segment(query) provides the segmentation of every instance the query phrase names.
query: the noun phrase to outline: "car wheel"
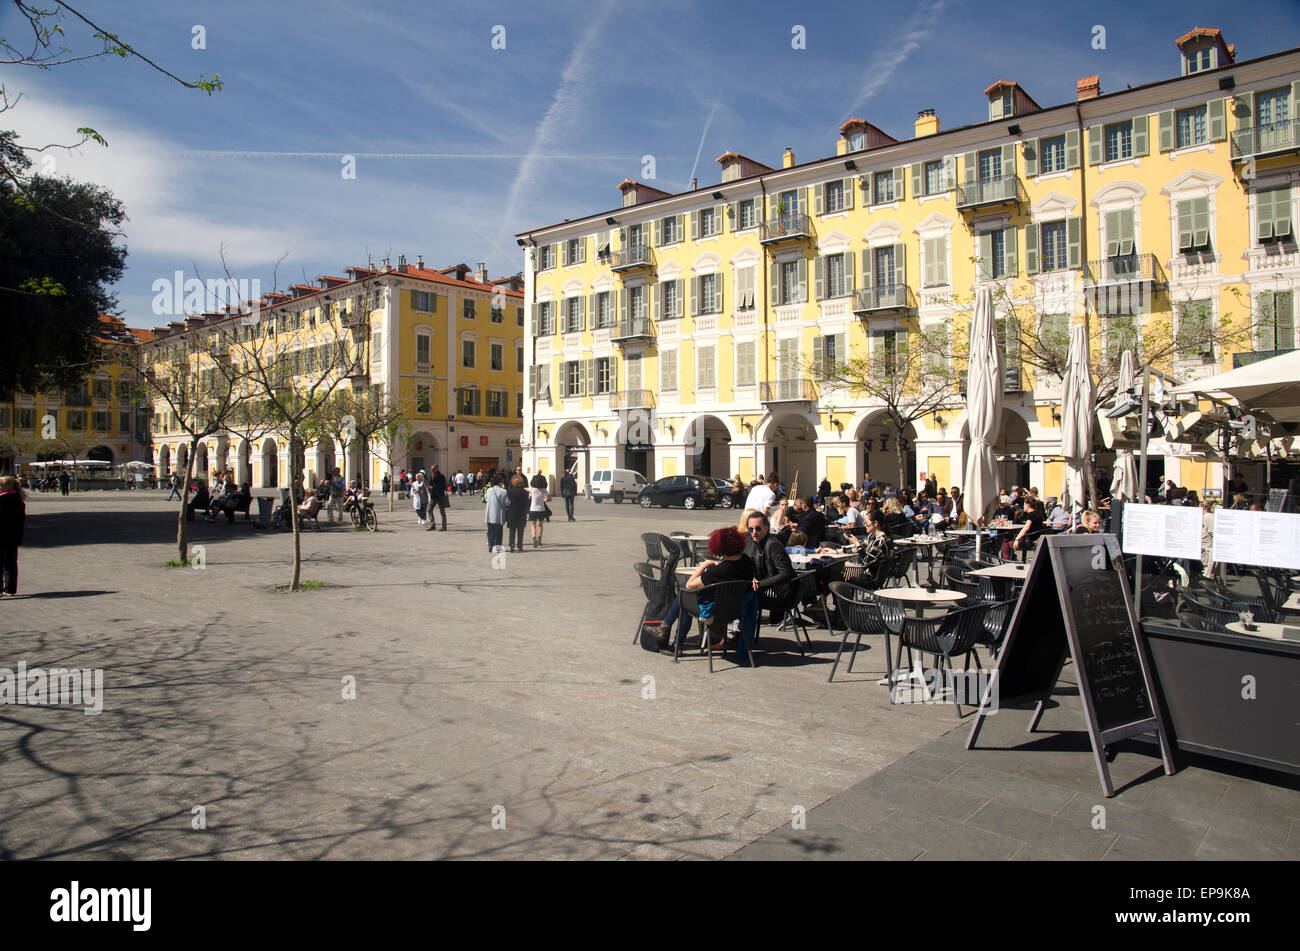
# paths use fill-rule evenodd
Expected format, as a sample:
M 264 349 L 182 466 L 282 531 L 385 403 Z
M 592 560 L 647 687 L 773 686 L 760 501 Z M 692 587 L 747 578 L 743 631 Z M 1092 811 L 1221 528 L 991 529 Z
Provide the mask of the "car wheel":
M 730 498 L 723 498 L 719 503 L 723 509 L 729 509 L 733 506 Z
M 602 498 L 597 496 L 593 495 L 593 500 L 596 504 L 600 504 L 603 500 Z
M 643 496 L 638 499 L 639 505 L 645 509 L 649 509 L 653 507 L 653 500 L 648 496 Z
M 624 500 L 624 495 L 621 491 L 613 494 L 613 500 L 615 504 L 621 504 Z
M 688 510 L 693 510 L 696 506 L 696 499 L 691 496 L 687 496 L 683 501 L 683 505 Z

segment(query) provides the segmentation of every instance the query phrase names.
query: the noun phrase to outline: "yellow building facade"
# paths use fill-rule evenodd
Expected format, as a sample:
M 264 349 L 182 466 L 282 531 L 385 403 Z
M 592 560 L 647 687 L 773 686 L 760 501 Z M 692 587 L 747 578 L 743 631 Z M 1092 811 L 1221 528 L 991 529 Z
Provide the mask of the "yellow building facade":
M 580 478 L 601 467 L 635 468 L 650 478 L 689 473 L 748 479 L 771 470 L 809 490 L 819 481 L 858 483 L 868 471 L 881 482 L 915 485 L 922 471 L 946 485 L 961 484 L 967 444 L 964 399 L 955 384 L 950 405 L 915 422 L 906 440 L 904 472 L 879 400 L 816 382 L 813 366 L 898 352 L 919 329 L 963 335 L 973 295 L 987 284 L 1047 333 L 1066 335 L 1073 322 L 1089 321 L 1094 366 L 1135 343 L 1153 350 L 1157 326 L 1179 341 L 1159 362 L 1169 377 L 1191 380 L 1296 344 L 1293 297 L 1300 270 L 1294 237 L 1300 176 L 1300 48 L 1239 63 L 1217 30 L 1196 29 L 1175 41 L 1180 70 L 1173 78 L 1105 95 L 1096 76 L 1079 79 L 1076 101 L 1043 109 L 1015 79 L 999 79 L 983 91 L 980 122 L 944 131 L 933 110 L 920 110 L 912 137 L 899 139 L 856 117 L 840 126 L 834 157 L 800 165 L 788 150 L 776 168 L 727 151 L 718 184 L 675 195 L 629 179 L 620 185 L 624 202 L 612 210 L 520 233 L 525 263 L 529 371 L 523 435 L 526 465 L 551 474 L 576 465 Z M 1004 481 L 1060 492 L 1060 382 L 1009 352 L 1001 453 Z M 1221 487 L 1221 469 L 1157 441 L 1154 473 L 1198 489 Z
M 351 374 L 338 385 L 338 392 L 368 390 L 386 396 L 403 409 L 390 471 L 388 446 L 374 438 L 364 453 L 359 443 L 346 449 L 336 437 L 322 435 L 293 453 L 282 430 L 272 426 L 239 433 L 238 426 L 204 439 L 196 450 L 195 478 L 233 468 L 237 481 L 258 488 L 287 486 L 294 467 L 302 468 L 310 486 L 334 468 L 377 487 L 384 475 L 439 466 L 446 474 L 518 464 L 518 432 L 523 413 L 523 281 L 519 276 L 489 280 L 485 268 L 458 265 L 436 270 L 400 257 L 395 265 L 386 260 L 379 268 L 348 267 L 345 277 L 320 276 L 314 285 L 292 285 L 287 294 L 269 294 L 236 312 L 190 317 L 155 329 L 151 347 L 157 362 L 168 362 L 183 353 L 187 335 L 237 334 L 250 324 L 291 352 L 304 353 L 302 382 L 323 366 L 307 353 L 340 338 L 347 344 Z M 186 466 L 189 440 L 167 401 L 154 400 L 154 460 L 160 479 Z

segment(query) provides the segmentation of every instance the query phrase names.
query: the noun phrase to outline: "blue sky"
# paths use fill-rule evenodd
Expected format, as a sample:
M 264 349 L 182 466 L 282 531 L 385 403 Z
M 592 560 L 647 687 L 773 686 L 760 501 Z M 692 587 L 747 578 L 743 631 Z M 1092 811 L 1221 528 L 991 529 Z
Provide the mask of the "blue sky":
M 716 156 L 729 148 L 774 166 L 788 145 L 802 162 L 833 153 L 839 123 L 856 114 L 900 138 L 909 137 L 918 109 L 934 107 L 945 129 L 984 119 L 988 109 L 981 90 L 996 78 L 1016 79 L 1044 106 L 1072 100 L 1077 78 L 1100 73 L 1103 93 L 1177 75 L 1176 37 L 1194 26 L 1218 26 L 1243 60 L 1300 44 L 1300 5 L 1292 0 L 1259 0 L 1232 8 L 1212 2 L 1091 2 L 1077 9 L 1009 0 L 991 6 L 971 0 L 920 0 L 916 4 L 727 2 L 384 3 L 358 4 L 328 0 L 191 4 L 83 1 L 85 13 L 179 76 L 220 73 L 226 88 L 211 97 L 180 88 L 138 62 L 105 58 L 44 71 L 0 67 L 0 81 L 25 97 L 2 121 L 31 144 L 69 140 L 77 126 L 92 125 L 110 142 L 56 158 L 56 172 L 109 185 L 127 205 L 128 272 L 118 288 L 123 312 L 133 327 L 161 323 L 150 308 L 152 282 L 175 271 L 218 277 L 222 248 L 235 277 L 261 280 L 263 290 L 402 253 L 434 265 L 485 262 L 493 276 L 521 268 L 514 232 L 615 207 L 620 179 L 640 176 L 643 154 L 655 156 L 656 186 L 672 192 L 717 181 Z M 69 21 L 69 46 L 84 50 L 89 36 Z M 356 179 L 342 176 L 342 155 L 356 155 Z M 806 28 L 806 50 L 791 48 L 794 25 Z M 1106 27 L 1106 50 L 1091 46 L 1095 24 Z M 493 27 L 505 27 L 505 50 L 492 49 Z M 15 33 L 14 15 L 0 13 L 0 33 Z M 206 49 L 192 49 L 195 25 L 204 26 Z

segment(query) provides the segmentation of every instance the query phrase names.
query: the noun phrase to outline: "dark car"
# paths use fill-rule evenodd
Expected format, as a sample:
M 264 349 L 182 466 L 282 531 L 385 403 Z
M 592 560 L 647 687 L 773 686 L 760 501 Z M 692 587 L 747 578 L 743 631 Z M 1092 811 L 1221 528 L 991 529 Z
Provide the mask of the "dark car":
M 638 504 L 647 509 L 655 505 L 667 507 L 680 505 L 688 509 L 699 507 L 711 509 L 719 502 L 718 489 L 711 478 L 679 475 L 663 477 L 641 489 L 637 498 Z
M 731 508 L 733 504 L 732 495 L 732 485 L 730 481 L 715 477 L 714 476 L 713 481 L 718 489 L 720 506 L 725 509 Z

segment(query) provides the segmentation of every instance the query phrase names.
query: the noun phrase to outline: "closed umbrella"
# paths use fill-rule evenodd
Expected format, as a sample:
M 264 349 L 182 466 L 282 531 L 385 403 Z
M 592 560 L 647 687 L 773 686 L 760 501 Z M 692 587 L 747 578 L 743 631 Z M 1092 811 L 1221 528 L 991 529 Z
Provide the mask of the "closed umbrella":
M 1092 448 L 1092 425 L 1095 397 L 1095 386 L 1091 376 L 1085 326 L 1077 323 L 1072 327 L 1068 365 L 1063 382 L 1062 413 L 1062 438 L 1061 451 L 1066 464 L 1065 483 L 1061 501 L 1073 514 L 1083 510 L 1085 499 L 1084 467 Z
M 1129 450 L 1119 450 L 1116 454 L 1116 459 L 1110 491 L 1113 498 L 1121 500 L 1137 500 L 1137 463 L 1133 452 Z M 1132 350 L 1122 352 L 1118 383 L 1119 391 L 1114 402 L 1117 406 L 1126 399 L 1126 393 L 1133 388 L 1135 377 Z
M 969 446 L 964 474 L 963 495 L 966 514 L 976 523 L 987 514 L 996 499 L 997 473 L 994 447 L 1000 435 L 1004 376 L 1004 360 L 996 339 L 992 290 L 985 288 L 977 296 L 970 330 L 967 390 L 967 406 Z M 981 536 L 977 529 L 976 538 L 978 552 Z

